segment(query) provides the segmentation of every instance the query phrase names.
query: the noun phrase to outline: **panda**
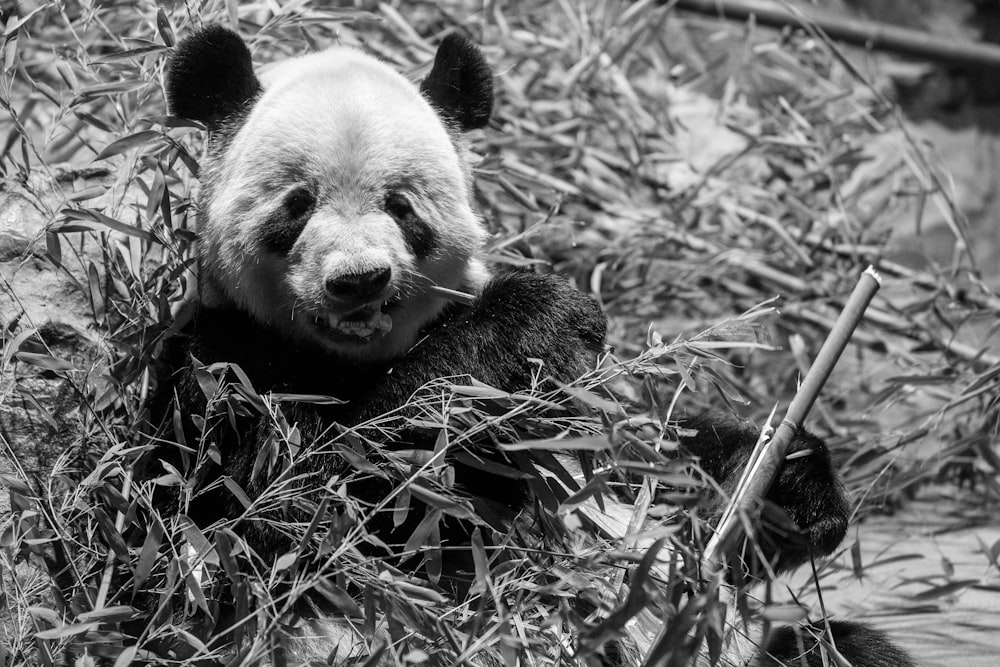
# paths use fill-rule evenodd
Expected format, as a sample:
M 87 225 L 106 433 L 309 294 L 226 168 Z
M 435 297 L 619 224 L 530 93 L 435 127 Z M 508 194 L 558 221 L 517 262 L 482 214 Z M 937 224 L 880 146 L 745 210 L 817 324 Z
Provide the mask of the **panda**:
M 431 71 L 418 86 L 379 60 L 342 46 L 281 62 L 258 77 L 247 46 L 236 33 L 208 25 L 178 44 L 165 74 L 169 113 L 202 123 L 209 133 L 197 197 L 199 289 L 188 324 L 165 345 L 150 415 L 159 440 L 185 440 L 189 452 L 206 432 L 206 412 L 205 368 L 226 362 L 260 394 L 332 396 L 335 401 L 293 403 L 283 414 L 305 442 L 400 409 L 415 392 L 438 377 L 474 378 L 507 393 L 531 388 L 541 375 L 551 384 L 571 381 L 588 369 L 604 346 L 606 318 L 597 302 L 558 277 L 523 271 L 491 271 L 481 258 L 485 232 L 473 202 L 472 175 L 464 134 L 487 125 L 493 108 L 492 73 L 478 47 L 454 33 L 441 40 Z M 801 530 L 802 539 L 765 539 L 765 555 L 783 571 L 798 566 L 811 555 L 829 554 L 845 535 L 849 507 L 823 442 L 803 430 L 790 451 L 811 454 L 787 460 L 769 496 Z M 218 479 L 232 479 L 251 500 L 269 483 L 260 466 L 260 452 L 271 436 L 272 419 L 230 408 L 211 433 L 216 452 L 195 471 L 193 483 L 201 489 L 184 509 L 201 528 L 243 511 L 242 500 Z M 741 420 L 710 415 L 682 422 L 682 444 L 711 476 L 731 486 L 749 456 L 759 431 Z M 496 521 L 510 520 L 532 506 L 531 489 L 478 467 L 455 462 L 456 485 L 476 489 Z M 883 635 L 861 624 L 831 623 L 837 649 L 856 666 L 910 665 L 909 658 Z M 807 634 L 781 627 L 757 654 L 732 658 L 733 664 L 798 664 L 821 665 L 824 659 Z M 319 615 L 311 639 L 293 643 L 289 663 L 323 659 L 344 642 L 338 619 Z M 274 557 L 288 549 L 287 536 L 273 526 L 246 525 L 242 535 L 257 553 Z M 342 471 L 345 463 L 333 454 L 309 460 L 307 473 L 323 479 Z M 189 459 L 164 444 L 154 449 L 150 465 L 182 465 Z M 374 502 L 386 489 L 375 483 L 350 489 Z M 640 638 L 634 646 L 607 651 L 620 662 L 644 649 Z M 460 562 L 445 562 L 446 571 L 461 586 Z M 473 295 L 471 303 L 448 299 L 453 291 Z M 468 543 L 468 532 L 448 536 Z

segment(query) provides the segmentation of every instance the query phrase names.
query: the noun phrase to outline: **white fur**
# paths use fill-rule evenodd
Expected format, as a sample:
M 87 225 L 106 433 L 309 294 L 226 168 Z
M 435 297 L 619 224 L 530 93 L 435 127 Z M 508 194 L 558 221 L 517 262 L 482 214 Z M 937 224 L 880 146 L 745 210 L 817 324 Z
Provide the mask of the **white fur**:
M 477 255 L 486 233 L 472 208 L 466 154 L 413 83 L 382 62 L 349 48 L 336 48 L 283 62 L 269 69 L 264 77 L 265 90 L 222 156 L 214 156 L 205 167 L 210 190 L 202 228 L 206 299 L 226 297 L 264 322 L 281 328 L 294 337 L 309 336 L 336 351 L 363 358 L 389 358 L 401 354 L 413 343 L 421 326 L 435 317 L 446 303 L 426 290 L 433 285 L 462 290 L 478 290 L 487 275 Z M 323 339 L 310 323 L 324 313 L 322 285 L 331 272 L 354 273 L 389 265 L 405 298 L 393 317 L 393 332 L 367 343 L 340 343 Z M 259 248 L 254 232 L 303 179 L 322 188 L 324 198 L 286 258 Z M 395 221 L 381 208 L 388 186 L 402 189 L 419 215 L 436 233 L 439 248 L 420 261 L 411 254 Z

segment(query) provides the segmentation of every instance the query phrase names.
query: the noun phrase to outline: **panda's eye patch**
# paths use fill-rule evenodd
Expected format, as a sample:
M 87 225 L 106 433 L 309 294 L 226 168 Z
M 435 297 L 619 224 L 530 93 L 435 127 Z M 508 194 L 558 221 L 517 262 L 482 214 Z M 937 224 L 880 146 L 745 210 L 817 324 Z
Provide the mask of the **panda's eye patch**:
M 398 221 L 406 219 L 407 217 L 415 215 L 412 207 L 406 197 L 399 193 L 393 192 L 387 195 L 384 204 L 385 211 L 391 216 Z
M 314 195 L 308 190 L 304 188 L 296 188 L 285 197 L 284 204 L 285 211 L 290 218 L 297 219 L 306 216 L 314 208 L 316 201 Z
M 316 204 L 316 199 L 310 190 L 303 187 L 297 187 L 285 195 L 280 203 L 264 223 L 258 227 L 257 235 L 261 243 L 269 250 L 283 255 L 289 253 L 308 222 L 310 216 Z
M 422 259 L 428 256 L 438 243 L 437 236 L 434 230 L 415 211 L 407 197 L 398 192 L 390 191 L 386 196 L 383 205 L 385 212 L 392 217 L 401 231 L 404 239 L 412 253 L 418 258 Z

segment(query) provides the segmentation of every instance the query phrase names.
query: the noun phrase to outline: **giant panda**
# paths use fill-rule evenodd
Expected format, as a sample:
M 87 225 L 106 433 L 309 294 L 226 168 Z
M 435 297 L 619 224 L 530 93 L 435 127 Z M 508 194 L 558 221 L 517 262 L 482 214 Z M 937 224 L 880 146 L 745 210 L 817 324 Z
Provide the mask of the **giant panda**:
M 542 377 L 553 383 L 570 381 L 592 365 L 605 339 L 605 316 L 596 301 L 557 277 L 522 271 L 491 272 L 480 257 L 485 231 L 473 204 L 472 175 L 463 134 L 488 124 L 493 106 L 492 73 L 479 49 L 457 34 L 443 38 L 428 76 L 417 86 L 380 60 L 340 46 L 280 63 L 258 78 L 247 46 L 236 33 L 215 25 L 197 31 L 177 45 L 165 74 L 169 113 L 202 123 L 209 132 L 198 200 L 199 287 L 189 323 L 166 344 L 151 412 L 159 440 L 186 440 L 188 450 L 205 435 L 205 425 L 191 416 L 206 412 L 204 367 L 231 363 L 257 392 L 331 396 L 335 403 L 297 402 L 284 412 L 305 441 L 401 408 L 420 387 L 439 377 L 474 378 L 508 393 L 528 389 Z M 849 508 L 823 442 L 803 431 L 791 448 L 802 455 L 787 461 L 769 496 L 801 528 L 802 540 L 773 539 L 765 550 L 779 569 L 791 569 L 812 555 L 829 554 L 844 536 Z M 202 528 L 241 511 L 240 500 L 217 480 L 225 474 L 252 499 L 265 487 L 257 460 L 272 423 L 262 417 L 230 410 L 210 438 L 218 449 L 193 476 L 202 489 L 184 509 Z M 682 443 L 723 486 L 733 484 L 749 455 L 758 429 L 735 418 L 704 416 L 682 423 Z M 510 519 L 531 507 L 531 488 L 456 462 L 457 482 L 486 497 L 494 520 Z M 838 650 L 857 666 L 910 665 L 909 659 L 883 636 L 862 624 L 831 623 Z M 824 659 L 807 634 L 784 628 L 772 633 L 768 645 L 750 655 L 730 657 L 731 664 L 798 664 L 821 665 Z M 316 618 L 311 639 L 292 645 L 289 663 L 325 659 L 342 641 L 336 618 Z M 276 555 L 288 547 L 280 528 L 245 524 L 243 537 L 260 553 Z M 345 465 L 333 454 L 309 463 L 320 478 L 337 473 Z M 165 445 L 153 450 L 156 462 L 180 467 L 187 459 Z M 448 300 L 440 288 L 474 295 L 471 304 Z M 625 662 L 628 647 L 606 652 Z M 351 492 L 379 495 L 378 484 Z M 643 652 L 639 638 L 631 654 Z

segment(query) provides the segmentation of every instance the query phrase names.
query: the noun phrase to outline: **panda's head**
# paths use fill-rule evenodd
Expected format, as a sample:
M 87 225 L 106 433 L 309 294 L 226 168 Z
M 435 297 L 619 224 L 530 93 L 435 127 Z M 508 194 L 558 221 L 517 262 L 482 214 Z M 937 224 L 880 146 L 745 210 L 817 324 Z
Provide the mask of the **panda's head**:
M 171 113 L 205 123 L 211 135 L 203 167 L 199 219 L 202 300 L 210 304 L 232 304 L 296 340 L 311 340 L 338 354 L 362 360 L 390 360 L 412 345 L 422 327 L 438 315 L 446 303 L 428 289 L 433 286 L 475 291 L 487 276 L 478 256 L 485 232 L 472 206 L 470 171 L 461 133 L 487 124 L 492 110 L 492 75 L 478 48 L 459 36 L 448 36 L 440 46 L 431 72 L 419 87 L 379 60 L 347 48 L 336 48 L 282 62 L 257 79 L 246 44 L 235 33 L 214 25 L 198 32 L 180 43 L 167 71 L 167 95 Z

